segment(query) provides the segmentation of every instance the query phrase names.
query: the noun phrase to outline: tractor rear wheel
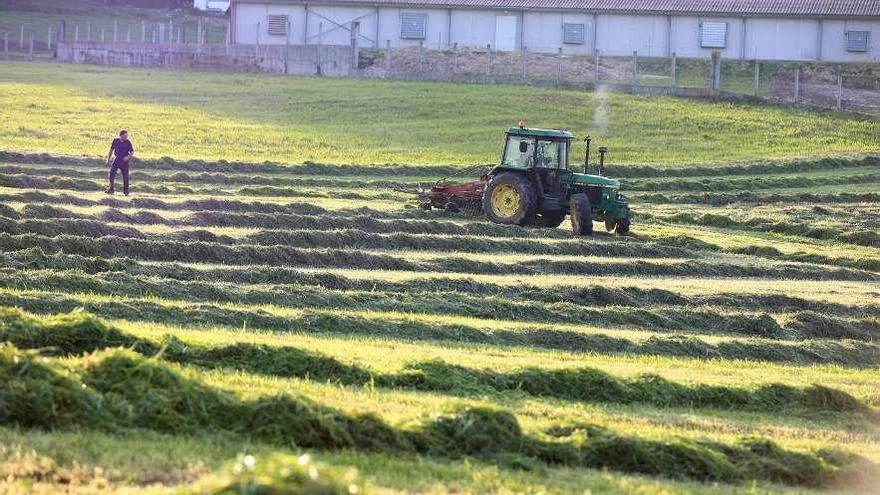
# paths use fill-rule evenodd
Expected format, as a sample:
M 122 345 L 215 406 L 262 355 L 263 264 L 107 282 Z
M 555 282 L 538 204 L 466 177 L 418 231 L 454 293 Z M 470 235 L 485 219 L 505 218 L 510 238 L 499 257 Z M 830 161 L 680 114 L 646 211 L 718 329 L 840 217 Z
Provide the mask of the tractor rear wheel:
M 558 210 L 556 211 L 544 211 L 538 214 L 536 218 L 536 225 L 543 227 L 554 228 L 558 227 L 565 219 L 566 213 L 564 210 Z
M 626 218 L 618 219 L 616 223 L 616 230 L 618 235 L 628 235 L 630 228 L 630 218 L 628 217 Z
M 488 218 L 497 223 L 508 224 L 525 225 L 534 219 L 537 201 L 537 195 L 534 187 L 530 181 L 521 174 L 513 173 L 503 173 L 492 178 L 486 187 L 483 197 L 483 212 Z
M 591 235 L 593 231 L 592 214 L 592 206 L 586 194 L 581 193 L 570 196 L 571 220 L 572 228 L 575 235 Z

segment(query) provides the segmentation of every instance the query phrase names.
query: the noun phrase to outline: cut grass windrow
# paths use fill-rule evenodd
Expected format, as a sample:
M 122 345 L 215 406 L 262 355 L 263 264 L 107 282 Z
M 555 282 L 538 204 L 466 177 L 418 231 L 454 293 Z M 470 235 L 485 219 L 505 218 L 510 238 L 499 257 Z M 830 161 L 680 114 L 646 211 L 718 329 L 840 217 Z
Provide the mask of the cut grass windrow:
M 761 257 L 785 262 L 808 263 L 849 268 L 874 272 L 880 272 L 880 258 L 870 257 L 836 257 L 828 256 L 814 252 L 797 251 L 791 252 L 783 252 L 770 245 L 752 245 L 721 248 L 723 247 L 689 236 L 681 235 L 652 238 L 652 241 L 662 245 L 682 247 L 694 251 L 710 251 Z
M 644 203 L 679 204 L 704 204 L 716 206 L 728 205 L 738 203 L 753 204 L 769 204 L 780 203 L 793 204 L 854 203 L 865 202 L 876 203 L 880 202 L 880 193 L 871 192 L 857 193 L 842 192 L 822 193 L 799 192 L 783 193 L 769 193 L 740 192 L 736 193 L 697 193 L 679 194 L 637 193 L 630 194 L 636 201 Z
M 371 233 L 395 233 L 499 237 L 504 238 L 544 237 L 558 239 L 572 239 L 568 233 L 560 229 L 539 229 L 495 224 L 487 222 L 454 223 L 450 221 L 390 219 L 374 218 L 373 214 L 344 217 L 337 214 L 310 215 L 243 213 L 232 213 L 213 211 L 198 211 L 179 219 L 169 219 L 149 211 L 140 211 L 129 214 L 113 208 L 106 210 L 98 217 L 78 214 L 66 209 L 45 205 L 27 204 L 21 214 L 10 208 L 0 211 L 0 215 L 12 219 L 22 217 L 36 219 L 99 219 L 105 222 L 134 224 L 213 227 L 236 227 L 319 231 L 334 230 L 358 230 Z M 825 256 L 816 253 L 796 252 L 784 253 L 773 247 L 767 245 L 725 248 L 688 236 L 677 236 L 652 238 L 649 245 L 634 238 L 594 236 L 586 241 L 570 241 L 578 246 L 586 245 L 591 252 L 600 255 L 609 252 L 607 246 L 614 246 L 614 254 L 625 252 L 630 256 L 651 257 L 693 257 L 693 251 L 725 252 L 758 256 L 775 260 L 803 263 L 812 263 L 880 272 L 880 260 L 871 258 L 846 258 Z M 179 240 L 199 240 L 232 244 L 233 240 L 207 231 L 195 232 L 174 233 L 169 238 Z
M 262 186 L 317 187 L 338 189 L 383 189 L 402 184 L 400 179 L 374 179 L 366 178 L 360 179 L 325 177 L 316 177 L 280 175 L 230 174 L 218 172 L 172 172 L 159 173 L 136 170 L 130 173 L 131 181 L 146 184 L 153 183 L 208 184 Z M 0 165 L 0 174 L 22 174 L 37 177 L 59 176 L 79 179 L 106 180 L 107 168 L 94 169 L 49 167 L 43 168 L 32 166 Z M 430 185 L 434 182 L 423 178 L 421 182 L 408 182 L 414 184 Z
M 230 245 L 199 241 L 158 241 L 107 236 L 99 238 L 64 235 L 50 237 L 34 234 L 12 235 L 0 232 L 0 250 L 13 251 L 37 247 L 48 253 L 64 252 L 90 257 L 128 257 L 142 260 L 224 264 L 283 265 L 318 268 L 359 268 L 377 270 L 418 271 L 477 274 L 510 274 L 527 275 L 544 274 L 665 276 L 750 277 L 780 279 L 872 281 L 880 280 L 880 274 L 850 269 L 791 263 L 780 263 L 764 266 L 758 266 L 689 260 L 681 262 L 664 263 L 641 260 L 596 263 L 577 260 L 531 259 L 510 263 L 480 261 L 452 255 L 429 260 L 415 261 L 388 254 L 379 254 L 339 249 L 307 249 L 284 246 Z
M 628 257 L 633 258 L 695 258 L 696 254 L 684 248 L 632 241 L 620 241 L 607 239 L 586 241 L 577 239 L 561 240 L 551 243 L 519 238 L 488 238 L 469 235 L 390 233 L 378 234 L 357 229 L 319 230 L 263 230 L 254 232 L 238 239 L 204 230 L 180 230 L 165 234 L 146 235 L 134 227 L 122 227 L 89 218 L 67 218 L 14 220 L 0 215 L 0 231 L 13 235 L 34 234 L 52 237 L 62 235 L 93 237 L 114 236 L 124 238 L 148 239 L 159 242 L 163 240 L 216 242 L 224 244 L 250 244 L 270 246 L 281 245 L 290 247 L 311 248 L 318 246 L 331 249 L 407 250 L 437 252 L 495 253 L 516 253 L 554 255 Z M 380 225 L 392 230 L 397 222 L 372 221 L 362 216 L 363 221 L 350 222 L 352 224 Z M 409 222 L 415 229 L 437 230 L 436 226 L 420 226 L 423 222 Z M 490 228 L 479 228 L 486 224 L 475 223 L 471 230 L 497 230 Z M 452 230 L 469 230 L 467 225 L 457 228 L 456 224 L 449 224 Z M 323 219 L 337 225 L 349 222 Z M 318 219 L 317 223 L 322 223 L 320 217 L 304 217 Z
M 138 159 L 137 163 L 145 169 L 197 172 L 222 172 L 297 175 L 358 176 L 420 176 L 439 177 L 462 173 L 463 168 L 458 166 L 430 165 L 411 166 L 403 165 L 380 166 L 376 165 L 337 165 L 310 163 L 299 165 L 288 165 L 268 162 L 258 163 L 230 162 L 226 161 L 208 162 L 200 160 L 177 160 L 167 157 L 156 159 Z M 641 165 L 613 164 L 615 175 L 626 178 L 715 176 L 793 173 L 880 166 L 880 156 L 866 156 L 858 158 L 824 158 L 816 160 L 794 160 L 782 162 L 768 162 L 721 166 L 692 166 L 656 167 Z M 46 153 L 34 154 L 0 151 L 0 162 L 34 164 L 53 164 L 79 167 L 106 168 L 104 160 L 82 157 L 54 156 Z
M 748 231 L 756 231 L 771 232 L 789 235 L 803 236 L 815 239 L 833 240 L 871 247 L 880 247 L 880 232 L 869 230 L 851 231 L 825 226 L 814 226 L 804 221 L 797 221 L 792 219 L 778 220 L 770 220 L 755 218 L 744 220 L 736 220 L 727 215 L 710 213 L 695 214 L 686 212 L 681 212 L 671 215 L 654 215 L 639 213 L 640 218 L 657 220 L 674 223 L 736 229 Z
M 76 356 L 116 347 L 129 348 L 147 357 L 158 356 L 165 360 L 212 369 L 234 369 L 264 375 L 303 378 L 349 385 L 413 389 L 469 396 L 479 396 L 488 392 L 522 392 L 537 397 L 549 397 L 572 401 L 629 404 L 649 404 L 662 407 L 691 407 L 762 411 L 796 410 L 804 412 L 835 412 L 859 414 L 872 421 L 880 421 L 880 414 L 847 393 L 818 385 L 801 388 L 780 384 L 770 384 L 751 389 L 705 384 L 687 385 L 673 382 L 652 374 L 643 374 L 633 378 L 621 379 L 594 368 L 573 368 L 553 370 L 530 368 L 509 372 L 467 368 L 437 360 L 410 363 L 399 373 L 382 373 L 355 365 L 346 364 L 327 356 L 293 347 L 240 343 L 217 347 L 209 347 L 183 342 L 169 334 L 158 341 L 144 340 L 131 335 L 88 312 L 78 310 L 44 317 L 34 317 L 12 308 L 0 308 L 0 342 L 8 342 L 20 349 L 41 349 L 43 354 L 62 356 Z
M 470 296 L 476 300 L 499 298 L 509 301 L 528 301 L 546 306 L 565 303 L 588 307 L 603 307 L 616 306 L 642 308 L 647 306 L 664 305 L 693 308 L 712 306 L 736 311 L 744 309 L 771 313 L 813 311 L 821 314 L 857 318 L 880 318 L 880 305 L 848 305 L 835 302 L 822 302 L 783 294 L 719 293 L 685 296 L 669 290 L 597 285 L 581 286 L 559 285 L 552 290 L 522 282 L 513 286 L 462 278 L 437 277 L 400 281 L 352 278 L 337 274 L 316 272 L 288 267 L 249 266 L 245 267 L 215 267 L 205 270 L 175 263 L 145 264 L 129 258 L 92 258 L 63 253 L 47 254 L 37 247 L 0 254 L 0 266 L 17 271 L 26 270 L 38 276 L 33 270 L 52 270 L 73 271 L 68 280 L 77 280 L 75 274 L 107 274 L 104 279 L 123 280 L 128 277 L 157 278 L 174 281 L 230 284 L 240 289 L 255 285 L 257 289 L 266 289 L 266 285 L 295 289 L 314 287 L 335 291 L 400 294 L 411 296 L 454 297 L 458 294 Z M 219 294 L 208 292 L 215 298 Z
M 210 188 L 206 187 L 196 188 L 179 183 L 163 183 L 159 185 L 147 183 L 137 183 L 132 189 L 133 193 L 165 195 L 171 194 L 178 195 L 244 196 L 294 197 L 303 198 L 329 198 L 371 200 L 400 200 L 400 195 L 389 192 L 381 192 L 369 194 L 364 194 L 352 191 L 338 191 L 333 193 L 320 191 L 299 189 L 291 187 L 261 186 L 246 186 L 235 189 L 221 189 L 216 187 Z M 57 176 L 40 177 L 28 174 L 0 174 L 0 187 L 27 189 L 48 189 L 69 190 L 93 192 L 103 191 L 106 187 L 105 181 Z
M 571 234 L 559 229 L 539 229 L 477 221 L 458 223 L 440 220 L 451 215 L 441 212 L 426 212 L 419 210 L 396 213 L 380 212 L 366 208 L 329 212 L 317 206 L 302 204 L 279 205 L 256 203 L 241 203 L 233 206 L 243 208 L 254 205 L 258 209 L 279 206 L 279 210 L 315 210 L 321 212 L 303 214 L 280 211 L 271 213 L 217 211 L 209 208 L 225 206 L 214 201 L 183 202 L 196 210 L 180 218 L 167 218 L 152 211 L 124 212 L 112 206 L 97 216 L 78 214 L 64 208 L 38 203 L 27 203 L 20 214 L 12 209 L 5 210 L 3 215 L 9 218 L 44 219 L 71 218 L 101 220 L 107 222 L 155 225 L 215 227 L 235 227 L 306 230 L 322 230 L 355 229 L 373 233 L 394 233 L 466 235 L 515 238 L 534 237 L 561 239 L 572 239 Z M 78 206 L 105 206 L 111 203 L 123 208 L 144 204 L 144 200 L 134 199 L 127 205 L 119 200 L 107 198 L 101 201 Z M 148 199 L 145 207 L 158 207 L 158 211 L 167 210 L 168 203 L 157 204 Z
M 836 185 L 867 184 L 880 182 L 880 173 L 862 173 L 860 174 L 823 176 L 819 177 L 793 176 L 783 176 L 765 177 L 761 176 L 745 177 L 719 177 L 692 179 L 680 178 L 673 180 L 658 180 L 648 179 L 624 180 L 621 186 L 622 190 L 628 191 L 651 192 L 681 191 L 704 192 L 723 192 L 768 190 Z
M 207 303 L 220 302 L 257 306 L 268 305 L 305 309 L 344 309 L 348 311 L 370 311 L 421 314 L 454 315 L 462 317 L 540 323 L 578 324 L 602 327 L 623 327 L 663 333 L 678 332 L 714 335 L 728 335 L 783 339 L 849 339 L 869 341 L 880 339 L 880 320 L 875 318 L 857 320 L 845 319 L 804 311 L 786 315 L 787 322 L 783 327 L 768 314 L 725 314 L 712 307 L 690 308 L 673 305 L 652 306 L 644 308 L 609 306 L 598 308 L 562 301 L 549 304 L 526 299 L 512 300 L 506 296 L 476 297 L 460 293 L 439 294 L 391 293 L 374 290 L 358 292 L 333 290 L 306 286 L 243 286 L 200 281 L 187 282 L 156 278 L 138 277 L 120 273 L 89 275 L 79 272 L 49 272 L 29 271 L 26 275 L 0 269 L 0 287 L 18 290 L 36 290 L 48 292 L 93 293 L 131 298 L 156 297 L 169 300 Z
M 513 330 L 494 328 L 490 330 L 462 324 L 437 324 L 411 318 L 383 316 L 374 318 L 318 311 L 303 311 L 294 317 L 279 316 L 260 309 L 244 310 L 203 303 L 173 306 L 142 299 L 99 300 L 52 293 L 17 294 L 0 292 L 0 305 L 18 307 L 39 314 L 68 312 L 79 308 L 111 318 L 178 325 L 238 328 L 253 328 L 278 332 L 359 336 L 412 341 L 448 342 L 547 349 L 587 353 L 672 356 L 705 359 L 731 359 L 800 364 L 834 364 L 857 367 L 872 367 L 880 363 L 880 345 L 870 342 L 852 341 L 812 340 L 789 342 L 766 340 L 728 340 L 716 343 L 709 343 L 696 336 L 681 335 L 653 336 L 640 341 L 597 333 L 587 333 L 545 326 L 534 326 Z
M 111 431 L 134 427 L 166 433 L 181 434 L 211 431 L 221 431 L 266 442 L 312 449 L 353 449 L 400 454 L 415 453 L 451 458 L 514 455 L 553 465 L 588 467 L 708 481 L 735 482 L 758 479 L 808 486 L 825 486 L 874 478 L 877 467 L 860 456 L 840 451 L 796 452 L 783 449 L 767 439 L 745 438 L 734 444 L 671 437 L 658 440 L 620 435 L 606 428 L 592 425 L 556 425 L 545 432 L 523 433 L 516 417 L 505 411 L 484 407 L 467 407 L 406 427 L 393 427 L 374 415 L 350 415 L 292 394 L 264 396 L 248 400 L 209 385 L 161 361 L 118 348 L 102 351 L 62 364 L 6 344 L 0 348 L 0 380 L 10 385 L 0 390 L 0 423 L 27 428 L 53 428 L 76 427 Z

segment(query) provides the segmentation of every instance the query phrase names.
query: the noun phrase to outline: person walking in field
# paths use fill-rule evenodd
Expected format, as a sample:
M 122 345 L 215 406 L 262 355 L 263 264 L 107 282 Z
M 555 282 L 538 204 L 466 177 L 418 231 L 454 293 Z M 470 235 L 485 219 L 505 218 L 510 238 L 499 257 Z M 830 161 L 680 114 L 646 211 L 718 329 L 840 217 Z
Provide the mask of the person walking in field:
M 115 179 L 117 171 L 121 171 L 123 180 L 123 192 L 125 196 L 129 196 L 129 171 L 130 161 L 134 153 L 134 149 L 129 139 L 128 131 L 123 129 L 119 132 L 119 137 L 113 140 L 108 154 L 107 163 L 110 167 L 109 178 L 109 187 L 105 192 L 109 194 L 113 194 L 115 189 Z M 111 166 L 111 157 L 113 160 Z

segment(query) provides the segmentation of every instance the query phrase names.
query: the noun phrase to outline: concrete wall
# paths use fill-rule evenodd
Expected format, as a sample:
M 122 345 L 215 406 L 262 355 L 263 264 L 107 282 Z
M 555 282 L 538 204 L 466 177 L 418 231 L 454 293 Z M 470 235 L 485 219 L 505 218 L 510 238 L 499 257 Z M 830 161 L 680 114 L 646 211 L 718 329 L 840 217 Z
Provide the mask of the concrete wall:
M 880 20 L 837 20 L 647 15 L 614 15 L 571 12 L 537 12 L 449 9 L 403 9 L 371 5 L 355 6 L 310 5 L 308 12 L 304 5 L 268 3 L 264 4 L 234 4 L 235 42 L 252 44 L 257 41 L 257 23 L 260 23 L 259 43 L 264 44 L 285 44 L 285 36 L 268 36 L 265 25 L 267 14 L 289 14 L 292 23 L 291 44 L 323 44 L 349 44 L 351 22 L 360 22 L 359 47 L 399 48 L 419 45 L 419 40 L 400 39 L 400 13 L 409 11 L 428 14 L 424 47 L 431 49 L 447 49 L 457 42 L 460 47 L 496 47 L 496 20 L 500 15 L 517 17 L 516 50 L 526 47 L 532 52 L 555 53 L 561 48 L 566 54 L 586 54 L 598 49 L 606 56 L 630 56 L 634 50 L 645 56 L 667 56 L 674 52 L 681 57 L 710 58 L 712 49 L 700 47 L 700 24 L 705 21 L 727 22 L 727 45 L 722 51 L 722 58 L 733 59 L 858 61 L 880 61 Z M 845 30 L 870 30 L 870 47 L 867 53 L 846 52 Z M 564 22 L 585 24 L 584 44 L 564 44 L 561 27 Z
M 57 61 L 67 63 L 127 66 L 187 68 L 199 68 L 240 72 L 268 72 L 307 75 L 321 74 L 329 76 L 345 76 L 353 74 L 351 46 L 291 46 L 285 58 L 286 46 L 229 45 L 179 45 L 140 43 L 106 43 L 64 42 L 57 45 Z

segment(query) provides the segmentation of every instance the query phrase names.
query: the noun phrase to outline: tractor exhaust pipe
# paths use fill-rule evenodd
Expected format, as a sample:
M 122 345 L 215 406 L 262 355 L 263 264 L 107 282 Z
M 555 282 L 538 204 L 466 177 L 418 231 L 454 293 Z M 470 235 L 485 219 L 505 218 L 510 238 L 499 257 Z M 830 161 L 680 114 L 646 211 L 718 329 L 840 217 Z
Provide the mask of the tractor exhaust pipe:
M 584 140 L 585 144 L 585 155 L 583 171 L 584 174 L 588 174 L 590 152 L 591 136 L 586 136 Z
M 598 175 L 602 175 L 604 168 L 604 158 L 607 151 L 607 147 L 602 146 L 598 148 L 598 149 L 600 156 L 600 160 L 599 164 Z

